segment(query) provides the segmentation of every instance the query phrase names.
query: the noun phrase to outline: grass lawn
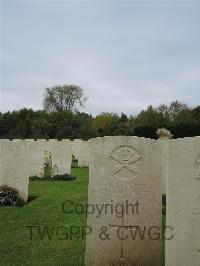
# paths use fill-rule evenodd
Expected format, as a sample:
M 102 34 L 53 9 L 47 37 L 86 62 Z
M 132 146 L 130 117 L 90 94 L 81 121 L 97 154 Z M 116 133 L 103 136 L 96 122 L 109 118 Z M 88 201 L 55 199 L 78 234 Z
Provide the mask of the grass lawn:
M 0 264 L 5 266 L 10 265 L 38 265 L 75 266 L 84 265 L 85 241 L 81 236 L 81 232 L 70 239 L 69 232 L 70 226 L 77 226 L 70 230 L 80 230 L 86 223 L 86 214 L 65 214 L 62 208 L 63 202 L 70 200 L 76 203 L 87 203 L 88 169 L 72 168 L 72 174 L 78 178 L 74 181 L 65 182 L 63 181 L 31 181 L 29 187 L 29 195 L 32 200 L 22 208 L 8 207 L 0 207 Z M 32 228 L 32 237 L 30 226 L 36 226 Z

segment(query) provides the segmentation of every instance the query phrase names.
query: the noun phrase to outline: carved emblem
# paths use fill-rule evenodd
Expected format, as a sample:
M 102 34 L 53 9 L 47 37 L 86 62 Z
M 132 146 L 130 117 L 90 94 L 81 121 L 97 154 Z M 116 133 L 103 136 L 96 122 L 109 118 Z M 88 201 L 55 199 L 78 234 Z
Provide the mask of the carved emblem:
M 200 155 L 199 155 L 196 160 L 195 165 L 195 173 L 196 175 L 198 180 L 200 180 Z
M 139 172 L 138 168 L 134 165 L 141 157 L 138 151 L 134 148 L 130 146 L 123 145 L 123 146 L 118 147 L 112 151 L 111 157 L 117 164 L 115 163 L 112 169 L 112 173 L 115 174 L 126 168 L 127 169 L 131 172 L 137 175 Z

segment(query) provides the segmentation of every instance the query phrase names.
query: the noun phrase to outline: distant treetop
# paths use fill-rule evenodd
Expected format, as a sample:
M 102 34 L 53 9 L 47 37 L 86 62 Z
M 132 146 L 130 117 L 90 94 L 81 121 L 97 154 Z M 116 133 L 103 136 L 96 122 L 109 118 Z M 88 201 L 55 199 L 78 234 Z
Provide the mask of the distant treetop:
M 69 85 L 66 84 L 62 85 L 57 85 L 53 87 L 50 88 L 46 88 L 46 89 L 43 102 L 44 110 L 48 111 L 46 112 L 57 111 L 68 110 L 72 111 L 78 109 L 79 106 L 83 107 L 85 102 L 87 101 L 87 97 L 84 96 L 84 92 L 82 88 L 76 85 Z

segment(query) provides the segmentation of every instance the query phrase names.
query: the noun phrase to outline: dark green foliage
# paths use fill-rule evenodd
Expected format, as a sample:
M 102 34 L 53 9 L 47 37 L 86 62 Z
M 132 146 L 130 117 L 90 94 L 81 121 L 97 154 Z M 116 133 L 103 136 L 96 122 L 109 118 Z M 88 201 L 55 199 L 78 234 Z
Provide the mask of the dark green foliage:
M 53 180 L 58 181 L 72 181 L 76 179 L 77 178 L 68 174 L 63 174 L 65 175 L 55 175 L 53 176 Z
M 0 113 L 0 138 L 6 138 L 10 139 L 17 138 L 29 138 L 38 139 L 43 138 L 48 139 L 52 138 L 63 139 L 72 139 L 79 138 L 85 140 L 95 137 L 102 136 L 129 135 L 133 135 L 157 139 L 156 130 L 159 128 L 164 127 L 170 130 L 174 137 L 175 138 L 200 135 L 200 106 L 192 108 L 175 100 L 169 106 L 161 105 L 156 108 L 150 105 L 146 110 L 142 110 L 138 115 L 128 117 L 127 115 L 123 113 L 119 115 L 115 113 L 103 113 L 94 117 L 91 115 L 85 113 L 75 112 L 65 110 L 57 112 L 34 111 L 31 109 L 24 109 L 17 111 L 4 113 Z
M 14 206 L 19 207 L 24 205 L 25 203 L 25 202 L 20 196 L 18 191 L 14 188 L 7 186 L 0 186 L 0 206 Z
M 30 177 L 30 180 L 34 180 L 47 181 L 72 181 L 76 179 L 77 178 L 68 174 L 63 174 L 65 175 L 55 175 L 51 177 L 52 176 L 46 176 L 43 178 L 36 176 L 34 176 Z

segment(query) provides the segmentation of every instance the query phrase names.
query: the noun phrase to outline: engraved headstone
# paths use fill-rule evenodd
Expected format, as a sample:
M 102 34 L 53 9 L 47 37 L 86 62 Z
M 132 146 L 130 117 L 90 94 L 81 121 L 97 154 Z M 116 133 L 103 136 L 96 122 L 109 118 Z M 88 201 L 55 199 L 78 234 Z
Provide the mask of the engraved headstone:
M 86 256 L 85 261 L 87 266 L 113 265 L 160 266 L 160 242 L 161 210 L 162 206 L 161 201 L 161 183 L 160 164 L 161 147 L 158 141 L 143 138 L 123 136 L 117 137 L 106 137 L 93 139 L 89 141 L 90 145 L 90 172 L 88 198 L 88 203 L 96 207 L 94 213 L 88 215 L 87 225 L 92 229 L 92 233 L 87 235 L 86 244 Z M 100 215 L 97 209 L 102 210 Z
M 166 240 L 166 266 L 175 266 L 179 265 L 184 266 L 200 266 L 200 137 L 194 137 L 192 138 L 187 138 L 172 140 L 170 144 L 169 165 L 169 171 L 167 179 L 167 217 L 166 221 L 167 225 L 173 228 L 173 230 L 167 238 L 174 237 L 170 240 Z

